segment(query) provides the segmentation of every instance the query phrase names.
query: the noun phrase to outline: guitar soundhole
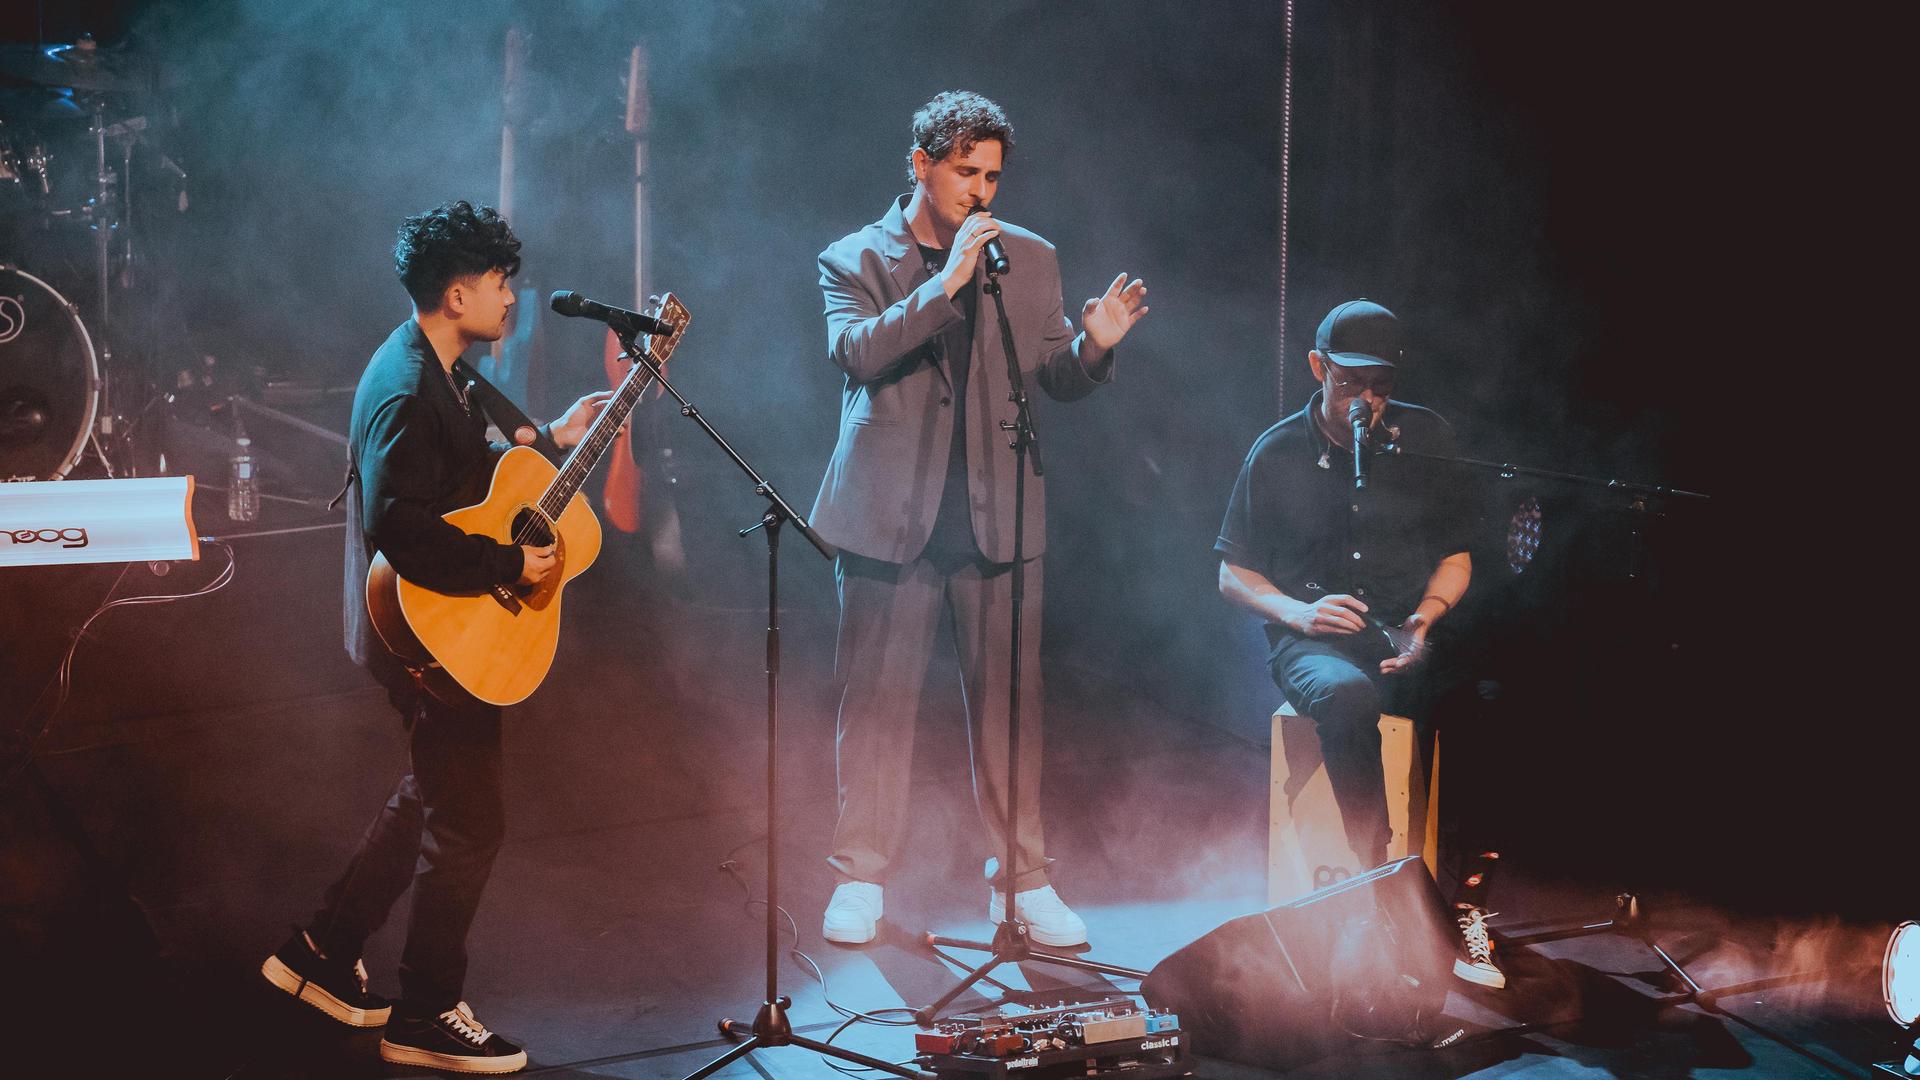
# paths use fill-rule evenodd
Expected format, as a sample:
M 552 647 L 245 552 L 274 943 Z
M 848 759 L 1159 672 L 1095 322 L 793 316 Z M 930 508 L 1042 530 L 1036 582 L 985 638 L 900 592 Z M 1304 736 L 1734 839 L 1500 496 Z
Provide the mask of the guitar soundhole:
M 552 529 L 548 519 L 531 508 L 523 508 L 515 516 L 512 523 L 512 533 L 516 543 L 527 546 L 542 547 L 549 546 L 554 542 Z

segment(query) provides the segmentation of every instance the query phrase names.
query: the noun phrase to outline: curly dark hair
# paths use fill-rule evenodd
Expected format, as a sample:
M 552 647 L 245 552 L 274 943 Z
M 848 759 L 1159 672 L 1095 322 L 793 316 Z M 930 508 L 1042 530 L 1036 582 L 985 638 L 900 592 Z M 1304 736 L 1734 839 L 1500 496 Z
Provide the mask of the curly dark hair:
M 396 270 L 406 291 L 422 312 L 440 308 L 447 288 L 456 281 L 498 269 L 510 278 L 520 270 L 520 242 L 494 207 L 476 207 L 463 199 L 407 218 L 400 227 L 394 254 Z
M 910 184 L 917 182 L 911 163 L 914 149 L 923 150 L 936 162 L 956 152 L 964 157 L 979 141 L 996 140 L 1002 144 L 1003 157 L 1010 157 L 1014 146 L 1013 128 L 1000 107 L 981 95 L 970 91 L 945 91 L 937 95 L 914 114 L 911 125 L 912 141 L 907 154 L 907 177 Z

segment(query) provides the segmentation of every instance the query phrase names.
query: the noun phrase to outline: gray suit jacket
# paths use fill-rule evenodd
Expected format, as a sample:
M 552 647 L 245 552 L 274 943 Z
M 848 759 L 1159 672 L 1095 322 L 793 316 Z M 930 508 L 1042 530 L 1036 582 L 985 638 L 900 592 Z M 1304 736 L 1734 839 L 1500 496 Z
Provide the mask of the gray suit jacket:
M 939 507 L 953 435 L 954 416 L 947 373 L 938 360 L 937 338 L 944 328 L 965 318 L 934 277 L 911 290 L 908 285 L 925 270 L 904 220 L 904 195 L 878 221 L 837 241 L 820 255 L 829 359 L 845 373 L 838 440 L 813 509 L 810 523 L 830 542 L 862 556 L 898 563 L 911 561 L 925 548 Z M 1002 238 L 1011 268 L 1000 278 L 1024 381 L 1060 401 L 1081 398 L 1112 377 L 1112 353 L 1091 371 L 1078 357 L 1079 342 L 1064 315 L 1057 262 L 1052 244 L 1030 231 L 1002 222 Z M 978 303 L 967 395 L 968 500 L 976 542 L 991 561 L 1011 562 L 1014 554 L 1015 457 L 999 424 L 1014 418 L 1006 360 L 993 299 L 982 294 Z M 1045 549 L 1044 480 L 1028 474 L 1025 556 L 1036 557 Z M 977 275 L 973 288 L 982 289 L 985 275 Z

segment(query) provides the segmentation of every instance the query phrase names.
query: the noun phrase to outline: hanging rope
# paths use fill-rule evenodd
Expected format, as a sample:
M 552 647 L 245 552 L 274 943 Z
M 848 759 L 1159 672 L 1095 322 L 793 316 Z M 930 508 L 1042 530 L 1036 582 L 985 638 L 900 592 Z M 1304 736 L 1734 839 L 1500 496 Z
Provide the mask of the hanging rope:
M 1284 10 L 1283 82 L 1279 183 L 1278 308 L 1276 390 L 1280 417 L 1288 414 L 1286 391 L 1287 349 L 1287 288 L 1290 188 L 1290 144 L 1291 140 L 1294 0 L 1286 0 Z

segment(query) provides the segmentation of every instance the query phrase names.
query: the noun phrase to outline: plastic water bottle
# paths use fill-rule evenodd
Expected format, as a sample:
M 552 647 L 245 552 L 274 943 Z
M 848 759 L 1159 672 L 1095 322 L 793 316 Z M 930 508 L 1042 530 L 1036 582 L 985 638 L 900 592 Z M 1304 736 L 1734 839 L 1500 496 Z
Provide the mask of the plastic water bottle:
M 228 483 L 228 517 L 235 522 L 254 522 L 258 518 L 260 501 L 255 470 L 255 461 L 251 451 L 251 440 L 244 435 L 236 439 L 236 449 L 231 459 Z

